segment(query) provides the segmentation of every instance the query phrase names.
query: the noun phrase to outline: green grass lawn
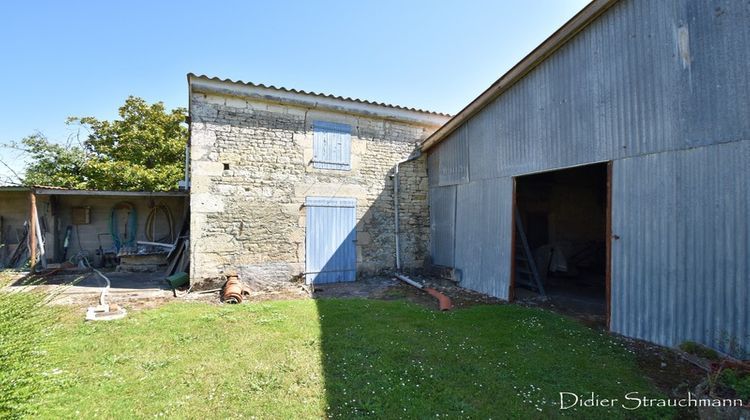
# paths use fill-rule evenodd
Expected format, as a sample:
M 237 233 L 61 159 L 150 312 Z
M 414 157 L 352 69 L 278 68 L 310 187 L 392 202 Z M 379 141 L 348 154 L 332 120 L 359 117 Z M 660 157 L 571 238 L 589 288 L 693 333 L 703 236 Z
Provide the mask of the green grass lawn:
M 48 349 L 56 389 L 44 395 L 39 415 L 49 418 L 72 417 L 247 417 L 270 418 L 350 417 L 360 416 L 422 418 L 464 417 L 481 418 L 599 417 L 670 416 L 671 412 L 583 409 L 560 411 L 558 391 L 596 394 L 619 399 L 627 392 L 639 391 L 653 397 L 661 395 L 639 374 L 634 359 L 617 340 L 550 312 L 509 305 L 477 306 L 443 314 L 408 302 L 349 299 L 327 299 L 268 302 L 219 306 L 196 303 L 175 303 L 130 314 L 123 321 L 84 323 L 80 313 L 67 315 L 53 333 Z

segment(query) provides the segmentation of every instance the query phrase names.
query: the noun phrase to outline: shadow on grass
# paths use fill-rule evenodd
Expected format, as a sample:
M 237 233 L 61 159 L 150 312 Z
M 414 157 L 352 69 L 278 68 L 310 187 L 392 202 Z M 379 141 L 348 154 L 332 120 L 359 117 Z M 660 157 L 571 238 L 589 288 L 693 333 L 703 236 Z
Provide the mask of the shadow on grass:
M 477 306 L 453 312 L 443 313 L 401 301 L 379 301 L 359 299 L 316 299 L 320 323 L 322 358 L 328 416 L 335 418 L 370 416 L 392 418 L 479 417 L 543 417 L 563 415 L 605 417 L 669 416 L 674 413 L 644 408 L 635 412 L 617 408 L 577 408 L 561 411 L 559 392 L 594 393 L 605 398 L 622 398 L 626 392 L 638 392 L 653 399 L 660 395 L 638 371 L 634 358 L 618 340 L 550 312 L 510 305 Z

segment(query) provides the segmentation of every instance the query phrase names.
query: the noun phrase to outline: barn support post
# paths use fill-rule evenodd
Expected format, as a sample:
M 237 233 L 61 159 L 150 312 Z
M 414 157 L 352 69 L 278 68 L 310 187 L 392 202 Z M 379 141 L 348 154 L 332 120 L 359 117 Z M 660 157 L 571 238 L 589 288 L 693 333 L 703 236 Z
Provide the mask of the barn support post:
M 36 230 L 38 230 L 36 212 L 37 214 L 36 203 L 36 196 L 33 190 L 29 194 L 30 207 L 29 220 L 29 230 L 28 235 L 30 263 L 30 271 L 33 273 L 36 267 L 37 251 L 37 241 Z

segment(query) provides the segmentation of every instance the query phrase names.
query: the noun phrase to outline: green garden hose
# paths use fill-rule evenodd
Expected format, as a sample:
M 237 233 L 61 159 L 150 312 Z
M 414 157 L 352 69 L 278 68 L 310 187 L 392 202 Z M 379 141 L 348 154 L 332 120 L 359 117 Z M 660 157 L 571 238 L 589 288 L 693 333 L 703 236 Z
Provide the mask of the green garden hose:
M 137 212 L 135 208 L 131 203 L 125 202 L 120 202 L 114 206 L 111 213 L 110 232 L 116 250 L 118 253 L 123 246 L 130 247 L 134 247 L 136 243 L 137 227 Z M 126 224 L 125 243 L 120 236 L 117 220 L 117 210 L 124 210 L 128 211 L 128 218 Z

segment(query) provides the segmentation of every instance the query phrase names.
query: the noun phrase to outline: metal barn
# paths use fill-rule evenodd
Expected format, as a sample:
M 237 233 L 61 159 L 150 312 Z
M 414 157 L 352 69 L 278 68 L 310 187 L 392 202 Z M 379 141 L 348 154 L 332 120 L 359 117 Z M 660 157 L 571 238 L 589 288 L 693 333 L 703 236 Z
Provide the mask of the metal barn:
M 549 281 L 560 267 L 593 274 L 611 331 L 672 347 L 690 339 L 735 355 L 746 356 L 750 346 L 750 97 L 750 8 L 745 0 L 683 0 L 679 1 L 599 0 L 591 3 L 423 143 L 422 150 L 428 154 L 432 263 L 455 268 L 464 287 L 509 300 L 519 291 L 519 225 L 526 243 L 537 242 L 532 256 Z M 572 267 L 575 252 L 588 246 L 589 262 L 587 267 Z M 564 288 L 569 272 L 559 282 Z

